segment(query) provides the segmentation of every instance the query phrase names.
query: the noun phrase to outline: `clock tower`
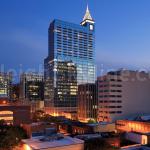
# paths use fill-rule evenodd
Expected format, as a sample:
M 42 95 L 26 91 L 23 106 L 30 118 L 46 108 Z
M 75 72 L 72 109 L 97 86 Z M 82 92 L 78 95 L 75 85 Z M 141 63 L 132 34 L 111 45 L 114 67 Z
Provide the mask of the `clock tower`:
M 94 30 L 95 25 L 94 27 L 95 22 L 91 16 L 88 5 L 87 6 L 86 12 L 82 21 L 81 24 L 83 26 L 89 27 L 90 32 L 91 31 L 95 31 Z

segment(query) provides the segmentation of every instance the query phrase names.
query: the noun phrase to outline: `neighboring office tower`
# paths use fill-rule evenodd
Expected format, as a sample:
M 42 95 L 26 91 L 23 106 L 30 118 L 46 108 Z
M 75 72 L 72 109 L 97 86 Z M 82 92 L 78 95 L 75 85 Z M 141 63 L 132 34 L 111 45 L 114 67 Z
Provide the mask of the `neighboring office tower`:
M 150 102 L 150 77 L 148 73 L 135 71 L 123 70 L 119 70 L 121 71 L 114 71 L 107 73 L 108 74 L 101 77 L 98 77 L 98 100 L 99 104 L 98 121 L 114 122 L 115 121 L 119 119 L 126 119 L 131 118 L 138 115 L 145 114 L 149 114 L 150 112 L 149 106 Z
M 49 29 L 49 38 L 48 42 L 49 46 L 49 54 L 44 63 L 45 65 L 45 93 L 46 107 L 49 107 L 52 113 L 57 113 L 65 111 L 71 111 L 69 110 L 75 111 L 77 107 L 77 94 L 76 89 L 75 80 L 77 80 L 77 85 L 88 83 L 95 83 L 95 28 L 94 23 L 87 6 L 87 10 L 81 25 L 79 25 L 59 20 L 55 20 L 50 24 Z M 63 86 L 62 79 L 60 79 L 60 68 L 63 62 L 65 66 L 68 62 L 72 63 L 74 67 L 74 78 L 67 83 L 66 80 L 64 84 L 68 84 L 68 89 Z M 68 69 L 68 70 L 61 68 L 62 70 L 61 72 L 62 76 L 66 76 L 66 74 L 71 77 L 70 73 L 73 74 L 73 72 Z M 72 97 L 71 90 L 71 85 L 73 85 L 74 94 Z M 63 87 L 63 95 L 57 90 L 60 89 L 60 83 L 61 85 L 61 92 Z M 59 98 L 62 96 L 64 98 Z
M 4 73 L 0 72 L 0 100 L 1 98 L 10 99 L 11 97 L 11 92 L 12 78 L 12 73 Z
M 40 101 L 44 100 L 44 82 L 43 75 L 42 75 L 35 73 L 23 73 L 20 78 L 20 98 L 24 100 L 26 99 L 32 101 Z
M 76 65 L 74 63 L 70 62 L 60 62 L 59 60 L 57 70 L 58 79 L 57 82 L 57 89 L 55 90 L 56 94 L 54 95 L 58 96 L 55 98 L 59 101 L 55 101 L 56 106 L 59 107 L 75 107 L 76 105 L 75 100 L 76 102 L 77 88 L 77 72 Z M 63 101 L 60 103 L 58 102 Z
M 92 120 L 93 121 L 97 121 L 97 104 L 98 106 L 97 101 L 97 91 L 96 84 L 82 84 L 84 85 L 79 85 L 78 88 L 78 120 L 82 122 L 87 122 Z

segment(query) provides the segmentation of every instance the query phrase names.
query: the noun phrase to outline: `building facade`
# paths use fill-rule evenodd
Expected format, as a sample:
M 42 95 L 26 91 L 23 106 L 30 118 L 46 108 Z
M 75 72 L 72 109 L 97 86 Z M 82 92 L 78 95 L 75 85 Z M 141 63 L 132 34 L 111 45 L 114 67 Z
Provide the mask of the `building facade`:
M 131 119 L 129 120 L 117 120 L 116 123 L 116 129 L 118 132 L 122 132 L 125 133 L 125 138 L 130 141 L 140 144 L 144 145 L 149 144 L 150 144 L 150 116 L 138 116 L 132 120 Z
M 77 86 L 81 84 L 88 83 L 94 83 L 95 81 L 95 42 L 95 31 L 94 22 L 91 16 L 88 7 L 84 18 L 80 25 L 59 20 L 55 20 L 50 24 L 48 32 L 49 36 L 48 43 L 49 47 L 49 51 L 48 56 L 45 60 L 44 64 L 45 66 L 45 94 L 46 106 L 51 107 L 51 111 L 53 108 L 53 113 L 58 113 L 64 111 L 71 111 L 69 110 L 75 111 L 77 107 Z
M 25 105 L 21 105 L 7 104 L 0 104 L 0 120 L 4 120 L 7 124 L 20 125 L 24 123 L 30 123 L 31 121 L 31 113 L 30 110 L 31 112 L 30 108 L 31 110 L 30 106 Z
M 11 97 L 11 92 L 12 78 L 12 73 L 4 73 L 0 72 L 0 99 L 3 98 L 7 99 L 5 98 L 10 99 Z
M 113 122 L 119 119 L 124 119 L 136 116 L 137 115 L 145 114 L 149 114 L 150 112 L 149 106 L 150 100 L 149 102 L 150 94 L 149 90 L 150 88 L 150 82 L 149 73 L 143 72 L 124 70 L 120 70 L 118 71 L 110 72 L 105 75 L 101 77 L 98 77 L 98 101 L 99 105 L 98 120 L 100 121 Z
M 97 99 L 97 91 L 96 84 L 82 84 L 84 85 L 79 85 L 78 88 L 78 120 L 82 122 L 86 122 L 91 121 L 89 120 L 96 121 L 97 119 L 97 110 L 98 106 Z
M 60 61 L 56 64 L 58 64 L 57 69 L 57 87 L 55 91 L 55 95 L 56 101 L 54 101 L 54 105 L 57 107 L 75 107 L 76 105 L 77 86 L 77 72 L 76 65 L 74 63 L 65 61 L 64 62 L 60 62 Z M 61 103 L 58 102 L 62 101 L 61 102 Z
M 145 133 L 149 133 L 150 131 L 150 121 L 143 121 L 129 120 L 117 120 L 116 123 L 116 127 L 117 131 L 122 132 L 135 132 L 144 134 Z
M 42 75 L 35 73 L 23 73 L 20 78 L 20 99 L 24 100 L 27 99 L 25 100 L 36 101 L 43 101 L 44 99 L 44 79 L 43 75 Z
M 71 150 L 75 149 L 76 150 L 84 150 L 84 141 L 79 139 L 70 137 L 68 136 L 64 136 L 60 134 L 53 134 L 46 136 L 47 135 L 43 136 L 39 136 L 34 138 L 26 139 L 22 140 L 23 145 L 21 145 L 23 146 L 19 148 L 22 150 L 38 150 L 36 149 L 43 150 Z M 41 139 L 42 137 L 42 141 Z
M 17 84 L 12 84 L 12 86 L 11 99 L 14 101 L 18 101 L 19 100 L 20 90 L 20 84 L 19 83 Z

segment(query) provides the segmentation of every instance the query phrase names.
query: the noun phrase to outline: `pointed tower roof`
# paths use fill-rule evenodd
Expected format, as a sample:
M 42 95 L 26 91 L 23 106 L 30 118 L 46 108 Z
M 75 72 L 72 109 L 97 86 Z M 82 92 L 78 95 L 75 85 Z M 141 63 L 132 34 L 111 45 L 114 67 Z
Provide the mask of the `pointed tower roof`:
M 83 21 L 88 20 L 94 21 L 93 20 L 90 13 L 89 8 L 87 3 L 87 7 L 85 15 L 83 19 Z
M 86 23 L 90 23 L 94 24 L 95 22 L 91 16 L 88 5 L 87 3 L 87 7 L 86 12 L 83 19 L 81 23 L 81 25 L 85 25 Z

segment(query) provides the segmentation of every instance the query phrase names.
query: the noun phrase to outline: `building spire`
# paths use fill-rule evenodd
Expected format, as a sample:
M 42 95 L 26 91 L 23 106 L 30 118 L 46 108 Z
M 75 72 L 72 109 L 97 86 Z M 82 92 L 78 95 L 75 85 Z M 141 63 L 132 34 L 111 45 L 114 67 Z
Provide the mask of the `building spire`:
M 87 3 L 87 7 L 85 15 L 83 19 L 83 21 L 88 20 L 93 21 L 93 20 L 90 13 L 89 8 Z

